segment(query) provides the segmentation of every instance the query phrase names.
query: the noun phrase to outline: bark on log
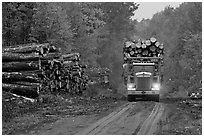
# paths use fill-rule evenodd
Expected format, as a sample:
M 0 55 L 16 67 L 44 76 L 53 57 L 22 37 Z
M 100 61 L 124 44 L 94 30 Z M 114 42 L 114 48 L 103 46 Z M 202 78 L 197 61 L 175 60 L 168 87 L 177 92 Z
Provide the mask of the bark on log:
M 44 65 L 49 65 L 50 67 L 57 66 L 61 67 L 63 65 L 62 61 L 57 59 L 52 59 L 54 60 L 41 60 L 42 67 Z
M 25 71 L 38 70 L 40 67 L 40 65 L 38 61 L 35 62 L 33 61 L 29 62 L 14 62 L 2 63 L 2 71 L 5 72 L 14 72 Z
M 31 71 L 23 71 L 23 74 L 26 74 L 24 75 L 29 74 L 27 75 L 32 74 L 37 75 L 39 78 L 39 75 L 41 75 L 45 72 L 42 70 L 35 70 Z
M 38 61 L 39 59 L 39 55 L 34 53 L 28 54 L 22 54 L 16 53 L 4 52 L 6 53 L 2 53 L 2 62 L 8 62 L 23 61 Z
M 79 63 L 78 62 L 68 61 L 64 61 L 63 63 L 64 67 L 72 67 L 74 65 L 78 65 Z
M 79 60 L 81 59 L 76 56 L 72 56 L 74 57 L 64 58 L 63 57 L 63 61 L 81 61 Z
M 4 83 L 8 83 L 20 81 L 29 82 L 35 83 L 39 83 L 40 81 L 37 74 L 33 73 L 28 73 L 22 72 L 24 73 L 16 72 L 2 72 L 2 82 Z
M 49 53 L 58 52 L 62 53 L 61 52 L 61 49 L 56 47 L 52 45 L 52 46 L 49 47 Z
M 41 89 L 41 83 L 34 83 L 26 82 L 18 81 L 14 81 L 16 82 L 7 83 L 10 84 L 14 84 L 26 86 L 36 87 L 40 87 Z
M 2 85 L 2 89 L 8 92 L 18 95 L 27 97 L 32 98 L 36 98 L 39 96 L 38 92 L 39 94 L 39 89 L 38 87 L 30 86 L 26 86 L 14 84 L 7 84 L 3 83 Z
M 61 53 L 50 53 L 45 55 L 39 58 L 42 60 L 45 60 L 58 59 L 61 57 Z
M 46 48 L 49 49 L 49 43 L 39 44 L 31 43 L 29 44 L 18 45 L 15 47 L 11 47 L 2 49 L 3 52 L 7 52 L 20 53 L 26 53 L 39 52 L 42 48 Z
M 64 58 L 69 58 L 75 56 L 79 57 L 79 53 L 70 53 L 72 54 L 67 54 L 61 56 Z
M 24 61 L 38 61 L 39 59 L 44 60 L 55 59 L 60 58 L 61 54 L 59 53 L 50 53 L 43 56 L 38 55 L 40 54 L 35 53 L 23 54 L 18 53 L 4 52 L 6 53 L 2 53 L 2 62 L 9 62 Z
M 35 99 L 29 98 L 24 96 L 20 96 L 15 94 L 4 91 L 3 92 L 2 90 L 3 94 L 9 95 L 9 98 L 5 98 L 5 100 L 3 97 L 2 101 L 6 101 L 6 102 L 14 100 L 12 99 L 17 99 L 17 98 L 21 100 L 22 99 L 28 100 L 28 101 L 32 102 L 32 103 L 36 101 Z

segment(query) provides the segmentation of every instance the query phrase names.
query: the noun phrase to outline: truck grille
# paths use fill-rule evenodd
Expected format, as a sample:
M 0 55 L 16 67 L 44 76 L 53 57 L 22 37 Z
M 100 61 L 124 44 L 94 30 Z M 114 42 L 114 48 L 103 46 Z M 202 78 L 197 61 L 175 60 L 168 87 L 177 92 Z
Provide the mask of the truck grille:
M 151 90 L 150 79 L 150 77 L 137 77 L 137 90 Z

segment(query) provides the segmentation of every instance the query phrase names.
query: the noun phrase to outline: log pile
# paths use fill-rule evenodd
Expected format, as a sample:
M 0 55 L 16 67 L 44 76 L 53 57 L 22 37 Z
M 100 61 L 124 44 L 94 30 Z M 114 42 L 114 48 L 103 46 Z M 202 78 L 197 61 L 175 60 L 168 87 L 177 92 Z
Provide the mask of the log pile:
M 30 44 L 26 44 L 13 47 L 4 48 L 2 55 L 2 79 L 3 85 L 2 83 L 3 90 L 14 94 L 23 96 L 31 98 L 37 98 L 40 92 L 60 92 L 64 91 L 73 94 L 82 94 L 82 90 L 85 89 L 87 81 L 87 77 L 85 76 L 83 71 L 85 67 L 79 63 L 80 59 L 79 57 L 79 53 L 74 53 L 62 55 L 59 49 L 47 43 L 43 44 L 38 44 L 32 43 Z
M 63 86 L 64 84 L 64 90 L 67 91 L 72 94 L 76 94 L 81 95 L 83 90 L 85 90 L 88 83 L 88 77 L 85 73 L 85 71 L 84 70 L 88 67 L 85 65 L 83 65 L 79 63 L 80 59 L 80 57 L 79 53 L 71 53 L 73 54 L 62 55 L 63 61 L 64 61 L 63 64 L 66 71 L 64 77 L 63 76 L 64 81 Z
M 41 69 L 40 57 L 41 57 L 47 54 L 50 48 L 48 43 L 42 44 L 38 44 L 33 43 L 29 44 L 19 45 L 15 47 L 11 47 L 3 48 L 2 51 L 3 51 L 2 56 L 2 88 L 3 90 L 17 95 L 24 96 L 30 98 L 37 98 L 39 95 L 40 90 L 42 86 L 41 81 L 41 80 L 38 75 L 42 72 L 38 71 Z
M 136 41 L 134 40 L 130 41 L 126 41 L 124 44 L 123 53 L 124 51 L 124 61 L 126 61 L 128 57 L 163 57 L 164 49 L 164 48 L 163 44 L 157 41 L 156 38 L 153 37 L 147 40 L 140 40 Z
M 54 93 L 65 92 L 72 94 L 76 94 L 80 95 L 82 94 L 82 90 L 84 90 L 87 84 L 87 80 L 83 70 L 85 68 L 79 62 L 79 54 L 77 53 L 74 53 L 70 54 L 63 55 L 58 59 L 46 60 L 46 63 L 44 63 L 43 68 L 44 75 L 44 79 L 43 79 L 45 87 L 48 87 L 50 92 Z

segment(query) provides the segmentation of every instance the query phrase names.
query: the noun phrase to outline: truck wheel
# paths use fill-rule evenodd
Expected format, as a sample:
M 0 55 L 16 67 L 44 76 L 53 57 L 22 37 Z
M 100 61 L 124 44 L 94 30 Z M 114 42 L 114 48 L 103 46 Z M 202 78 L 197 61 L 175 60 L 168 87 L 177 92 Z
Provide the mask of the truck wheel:
M 160 96 L 158 95 L 155 96 L 155 101 L 158 102 L 160 101 Z
M 132 95 L 128 95 L 128 101 L 131 102 L 133 101 L 133 99 Z

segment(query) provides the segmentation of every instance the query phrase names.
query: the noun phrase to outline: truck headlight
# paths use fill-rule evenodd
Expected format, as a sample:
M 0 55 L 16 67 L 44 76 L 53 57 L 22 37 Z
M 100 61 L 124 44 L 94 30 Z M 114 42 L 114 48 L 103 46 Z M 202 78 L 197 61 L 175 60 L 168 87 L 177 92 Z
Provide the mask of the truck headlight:
M 135 90 L 135 85 L 131 83 L 130 83 L 128 84 L 127 85 L 127 89 L 130 90 Z
M 152 86 L 152 90 L 160 90 L 160 84 L 158 83 L 153 83 Z

